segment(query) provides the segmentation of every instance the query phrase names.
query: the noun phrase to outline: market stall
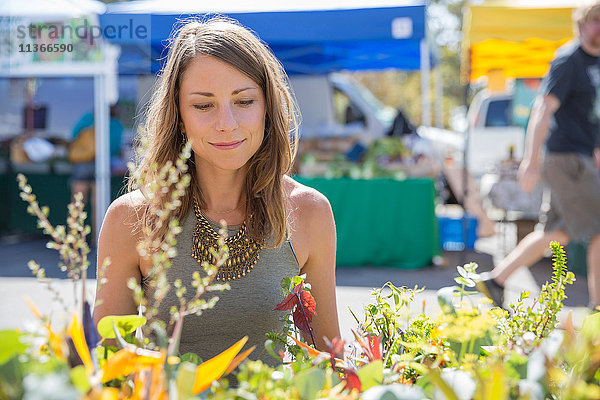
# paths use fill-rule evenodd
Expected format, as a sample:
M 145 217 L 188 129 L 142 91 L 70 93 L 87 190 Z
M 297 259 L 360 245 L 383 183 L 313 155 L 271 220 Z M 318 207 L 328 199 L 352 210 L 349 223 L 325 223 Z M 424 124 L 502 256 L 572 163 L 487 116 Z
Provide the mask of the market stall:
M 542 2 L 530 0 L 489 0 L 477 5 L 469 5 L 464 16 L 463 31 L 463 80 L 472 82 L 483 76 L 493 76 L 496 72 L 500 72 L 498 79 L 511 78 L 539 78 L 545 76 L 556 49 L 573 37 L 572 11 L 582 2 L 577 0 L 550 0 Z
M 60 224 L 64 225 L 68 215 L 67 204 L 72 200 L 69 186 L 70 174 L 52 174 L 26 173 L 27 181 L 32 187 L 40 204 L 49 207 L 50 213 L 48 217 L 50 222 L 55 225 Z M 16 179 L 17 173 L 0 174 L 0 188 L 3 188 L 3 204 L 10 205 L 10 212 L 0 212 L 0 227 L 3 232 L 9 232 L 13 234 L 37 234 L 41 232 L 37 225 L 37 218 L 27 213 L 27 204 L 20 197 Z M 116 199 L 123 191 L 123 178 L 119 176 L 111 176 L 110 183 L 109 201 Z M 89 203 L 87 203 L 85 210 L 90 217 L 93 215 Z M 88 218 L 87 224 L 91 223 Z
M 78 34 L 65 37 L 64 33 L 55 37 L 49 34 L 22 34 L 22 32 L 32 32 L 31 27 L 39 27 L 38 32 L 49 32 L 49 25 L 64 27 L 74 21 L 81 21 L 88 26 L 99 26 L 97 15 L 104 12 L 105 7 L 103 3 L 91 0 L 82 1 L 78 3 L 61 0 L 20 2 L 11 0 L 0 4 L 1 32 L 2 42 L 10 44 L 0 55 L 0 78 L 34 78 L 67 76 L 94 77 L 94 104 L 96 184 L 97 185 L 96 198 L 97 215 L 96 226 L 100 226 L 105 212 L 110 202 L 110 178 L 108 133 L 109 121 L 109 104 L 115 100 L 111 84 L 115 84 L 117 71 L 118 48 L 97 38 L 95 47 L 76 57 L 77 51 L 69 51 L 67 45 L 73 46 L 73 40 L 81 40 Z M 49 44 L 54 51 L 47 51 Z M 81 32 L 75 28 L 74 33 Z
M 322 74 L 342 70 L 379 70 L 389 68 L 422 71 L 422 125 L 430 125 L 431 119 L 430 74 L 433 58 L 426 32 L 426 2 L 421 0 L 339 0 L 324 2 L 319 1 L 251 2 L 240 0 L 229 0 L 216 3 L 201 3 L 191 0 L 140 0 L 108 4 L 106 13 L 100 17 L 103 25 L 122 26 L 148 26 L 148 38 L 116 37 L 110 41 L 122 46 L 123 55 L 120 60 L 120 73 L 157 73 L 164 62 L 169 38 L 182 21 L 190 17 L 201 17 L 205 14 L 220 14 L 230 16 L 253 30 L 269 45 L 290 75 L 298 74 L 309 75 Z M 435 106 L 437 111 L 441 102 Z
M 118 65 L 121 73 L 148 75 L 158 73 L 164 61 L 169 38 L 182 20 L 191 17 L 202 17 L 206 13 L 218 13 L 232 17 L 253 30 L 266 42 L 280 60 L 288 73 L 294 77 L 323 76 L 336 71 L 377 70 L 389 68 L 408 70 L 421 70 L 423 74 L 423 123 L 427 125 L 430 118 L 429 76 L 432 58 L 426 36 L 426 3 L 422 1 L 379 0 L 374 2 L 359 0 L 326 2 L 310 1 L 297 1 L 274 3 L 253 3 L 231 0 L 215 4 L 205 4 L 184 0 L 165 1 L 157 0 L 147 0 L 110 4 L 101 19 L 103 25 L 151 26 L 148 37 L 136 41 L 129 38 L 115 38 L 112 42 L 121 46 L 122 54 Z M 431 179 L 413 181 L 407 174 L 402 174 L 403 181 L 396 179 L 330 179 L 298 177 L 301 182 L 321 190 L 332 202 L 338 223 L 338 265 L 348 266 L 369 265 L 386 265 L 408 268 L 430 265 L 431 259 L 437 252 L 436 220 L 433 205 L 434 191 Z M 381 220 L 391 224 L 383 229 L 390 235 L 379 237 L 379 243 L 364 243 L 365 236 L 356 235 L 357 226 L 364 227 L 363 234 L 369 236 Z M 346 151 L 335 148 L 354 141 L 341 135 L 336 143 L 328 142 L 329 150 L 341 155 Z M 318 141 L 323 137 L 315 136 L 311 140 Z

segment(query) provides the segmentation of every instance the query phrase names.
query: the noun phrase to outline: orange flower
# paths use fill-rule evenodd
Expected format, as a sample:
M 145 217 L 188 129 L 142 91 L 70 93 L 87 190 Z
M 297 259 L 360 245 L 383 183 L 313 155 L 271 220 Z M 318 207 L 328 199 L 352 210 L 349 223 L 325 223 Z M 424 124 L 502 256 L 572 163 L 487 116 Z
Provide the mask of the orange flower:
M 76 313 L 74 313 L 68 330 L 70 336 L 76 349 L 77 353 L 81 359 L 85 367 L 86 372 L 88 376 L 93 374 L 94 368 L 89 350 L 86 342 L 84 333 L 83 326 L 79 320 Z
M 120 376 L 125 376 L 144 368 L 160 365 L 164 364 L 166 357 L 166 353 L 138 348 L 134 346 L 130 346 L 120 350 L 115 353 L 108 358 L 102 368 L 102 383 L 107 382 Z
M 195 380 L 193 387 L 193 394 L 196 395 L 207 389 L 212 383 L 214 381 L 220 378 L 228 369 L 231 363 L 247 341 L 248 337 L 246 336 L 223 352 L 199 365 L 196 370 Z M 238 363 L 243 360 L 239 360 Z

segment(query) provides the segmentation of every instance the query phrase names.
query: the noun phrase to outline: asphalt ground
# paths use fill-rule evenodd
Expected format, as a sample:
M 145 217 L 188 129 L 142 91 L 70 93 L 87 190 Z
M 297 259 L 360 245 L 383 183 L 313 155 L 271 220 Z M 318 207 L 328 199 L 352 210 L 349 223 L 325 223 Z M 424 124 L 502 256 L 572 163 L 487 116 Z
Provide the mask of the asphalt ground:
M 417 295 L 411 307 L 413 313 L 424 311 L 432 317 L 440 312 L 435 291 L 443 287 L 454 285 L 454 277 L 458 276 L 456 266 L 471 262 L 479 263 L 479 271 L 487 271 L 514 246 L 514 228 L 511 236 L 511 227 L 503 226 L 495 237 L 477 240 L 475 251 L 444 252 L 442 260 L 433 265 L 411 270 L 380 267 L 337 267 L 336 275 L 338 312 L 342 337 L 346 339 L 352 339 L 351 329 L 355 329 L 357 325 L 349 309 L 362 321 L 364 306 L 373 300 L 371 292 L 389 281 L 398 286 L 426 288 Z M 67 313 L 73 307 L 75 295 L 79 298 L 81 286 L 66 278 L 66 274 L 58 268 L 59 256 L 56 251 L 46 248 L 46 240 L 40 236 L 14 237 L 0 237 L 0 325 L 0 329 L 18 328 L 23 329 L 33 326 L 36 319 L 26 302 L 25 297 L 29 298 L 42 313 L 50 315 L 54 324 L 64 323 Z M 534 297 L 539 292 L 541 285 L 551 278 L 552 268 L 550 259 L 544 259 L 528 269 L 522 267 L 508 280 L 505 294 L 508 302 L 515 300 L 523 290 L 530 291 Z M 586 277 L 578 276 L 576 282 L 566 290 L 567 298 L 560 319 L 564 320 L 569 312 L 573 312 L 576 325 L 587 313 L 585 306 L 588 301 Z M 90 265 L 86 289 L 88 299 L 93 300 L 95 291 L 95 252 L 93 248 L 90 254 Z M 39 282 L 31 273 L 27 265 L 30 260 L 34 260 L 44 268 L 49 282 Z

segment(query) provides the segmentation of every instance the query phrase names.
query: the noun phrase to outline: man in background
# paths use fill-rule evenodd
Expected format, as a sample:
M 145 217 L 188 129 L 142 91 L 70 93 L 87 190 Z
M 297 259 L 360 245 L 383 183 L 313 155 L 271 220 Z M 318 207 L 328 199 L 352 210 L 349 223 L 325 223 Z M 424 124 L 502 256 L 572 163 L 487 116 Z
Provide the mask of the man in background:
M 525 154 L 519 168 L 519 182 L 524 192 L 531 192 L 541 178 L 551 191 L 550 209 L 546 211 L 545 231 L 535 231 L 526 236 L 509 255 L 492 270 L 489 277 L 478 283 L 479 290 L 491 298 L 496 305 L 502 306 L 504 285 L 508 277 L 519 267 L 532 265 L 542 257 L 552 241 L 557 241 L 566 246 L 570 240 L 588 243 L 587 263 L 588 273 L 589 307 L 600 306 L 600 177 L 594 161 L 594 153 L 599 144 L 600 127 L 600 1 L 575 10 L 574 17 L 578 39 L 567 44 L 558 50 L 547 75 L 542 82 L 541 91 L 535 102 L 527 129 Z

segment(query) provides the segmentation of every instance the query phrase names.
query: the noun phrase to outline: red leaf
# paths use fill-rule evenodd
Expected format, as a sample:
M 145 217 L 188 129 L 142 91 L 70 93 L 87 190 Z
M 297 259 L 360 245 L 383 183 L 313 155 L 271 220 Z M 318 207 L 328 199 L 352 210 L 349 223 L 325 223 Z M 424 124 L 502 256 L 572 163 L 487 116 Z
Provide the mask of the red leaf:
M 305 318 L 300 307 L 296 307 L 295 311 L 293 313 L 293 320 L 295 325 L 301 330 L 307 333 L 307 334 L 311 334 L 312 329 L 309 324 L 312 322 L 312 314 L 308 313 Z
M 307 315 L 311 315 L 309 313 L 316 315 L 316 302 L 313 296 L 308 291 L 302 290 L 303 291 L 299 294 L 302 305 Z
M 374 336 L 368 335 L 368 341 L 371 352 L 374 360 L 382 360 L 381 347 L 380 348 L 381 343 L 381 339 L 377 336 Z
M 279 311 L 288 310 L 294 308 L 294 306 L 298 304 L 298 300 L 296 294 L 294 293 L 290 293 L 284 300 L 278 304 L 277 305 L 273 310 L 281 310 Z
M 347 370 L 344 370 L 345 375 L 344 380 L 346 384 L 344 389 L 348 389 L 351 391 L 355 389 L 359 392 L 361 392 L 362 385 L 358 376 L 355 371 L 349 369 L 345 369 Z
M 332 359 L 336 357 L 340 359 L 344 359 L 344 351 L 345 341 L 339 337 L 335 337 L 330 341 L 325 337 L 324 336 L 324 340 L 327 346 Z
M 312 320 L 312 316 L 316 314 L 316 302 L 313 296 L 307 291 L 303 290 L 304 285 L 302 282 L 295 286 L 290 294 L 280 303 L 273 310 L 287 310 L 294 309 L 292 314 L 294 323 L 297 328 L 313 336 L 310 324 Z

